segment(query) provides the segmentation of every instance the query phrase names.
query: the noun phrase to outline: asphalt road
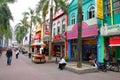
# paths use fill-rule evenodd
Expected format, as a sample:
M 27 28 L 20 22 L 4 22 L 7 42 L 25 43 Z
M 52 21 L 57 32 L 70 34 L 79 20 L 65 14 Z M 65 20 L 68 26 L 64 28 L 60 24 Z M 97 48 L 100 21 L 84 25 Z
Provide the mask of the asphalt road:
M 21 54 L 20 54 L 18 59 L 15 59 L 15 53 L 14 53 L 12 61 L 12 63 L 9 67 L 6 63 L 6 58 L 5 53 L 4 51 L 0 59 L 0 80 L 120 80 L 120 72 L 97 72 L 93 73 L 79 74 L 74 73 L 66 70 L 62 70 L 62 71 L 57 68 L 58 66 L 58 64 L 52 63 L 37 64 L 32 62 L 31 59 L 27 58 L 29 57 Z

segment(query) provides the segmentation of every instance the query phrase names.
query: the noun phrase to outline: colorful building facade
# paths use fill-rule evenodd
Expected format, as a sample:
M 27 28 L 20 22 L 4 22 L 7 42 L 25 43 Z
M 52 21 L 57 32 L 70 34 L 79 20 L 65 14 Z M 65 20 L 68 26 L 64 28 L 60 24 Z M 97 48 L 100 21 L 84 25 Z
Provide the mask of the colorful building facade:
M 68 18 L 66 14 L 61 10 L 63 9 L 59 9 L 53 16 L 53 20 L 52 35 L 52 41 L 53 39 L 52 47 L 53 55 L 61 57 L 59 56 L 67 56 L 68 50 L 67 45 L 68 47 L 67 43 L 66 34 L 66 28 L 68 24 Z
M 96 56 L 97 54 L 97 43 L 98 29 L 97 18 L 95 16 L 95 0 L 85 0 L 83 1 L 82 2 L 83 19 L 82 26 L 82 57 L 84 61 L 88 61 L 89 59 L 89 57 L 93 52 Z M 77 1 L 79 0 L 71 0 L 73 1 L 69 4 L 68 11 L 68 21 L 67 34 L 68 46 L 68 50 L 69 60 L 76 60 L 77 58 L 77 42 L 78 38 L 77 40 L 78 36 L 78 26 L 77 22 L 78 24 L 77 18 L 78 10 Z
M 119 3 L 120 5 L 120 0 L 104 0 L 104 4 L 103 2 L 104 6 L 103 5 L 104 9 L 104 16 L 103 23 L 104 25 L 99 29 L 102 31 L 100 31 L 102 38 L 101 36 L 102 40 L 101 39 L 102 43 L 102 45 L 101 43 L 103 50 L 104 48 L 104 54 L 105 54 L 107 58 L 108 56 L 111 61 L 117 61 L 118 59 L 119 57 L 120 59 L 120 8 Z
M 84 1 L 82 0 L 83 21 L 82 24 L 82 55 L 83 61 L 87 59 L 89 55 L 86 54 L 90 54 L 93 53 L 96 55 L 98 63 L 99 62 L 103 62 L 104 58 L 108 58 L 112 61 L 117 61 L 118 58 L 120 58 L 120 19 L 119 21 L 120 15 L 120 5 L 119 7 L 120 1 L 118 0 L 84 0 Z M 78 34 L 77 25 L 78 21 L 77 20 L 77 8 L 78 10 L 77 1 L 79 0 L 72 0 L 68 7 L 68 23 L 67 34 L 68 46 L 68 50 L 69 60 L 73 60 L 76 59 L 77 47 L 77 38 Z M 97 4 L 100 3 L 102 4 Z

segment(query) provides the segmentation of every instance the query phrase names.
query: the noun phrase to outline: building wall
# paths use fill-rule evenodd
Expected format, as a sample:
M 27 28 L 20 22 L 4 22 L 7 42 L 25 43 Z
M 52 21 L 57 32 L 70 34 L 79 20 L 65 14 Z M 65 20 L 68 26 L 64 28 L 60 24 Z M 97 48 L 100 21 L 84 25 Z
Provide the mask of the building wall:
M 104 50 L 108 51 L 106 49 L 105 42 L 107 38 L 110 42 L 110 38 L 115 37 L 119 37 L 120 35 L 120 31 L 118 30 L 119 31 L 114 31 L 117 29 L 119 29 L 120 27 L 120 26 L 115 27 L 117 26 L 114 25 L 120 24 L 120 10 L 119 12 L 119 13 L 114 13 L 115 8 L 113 7 L 115 6 L 113 2 L 115 0 L 112 0 L 112 6 L 110 5 L 111 6 L 110 9 L 112 9 L 112 12 L 113 18 L 110 13 L 110 15 L 106 15 L 107 9 L 106 11 L 105 0 L 104 3 L 104 7 L 103 5 L 104 9 L 104 14 L 103 25 L 104 23 L 107 24 L 107 29 L 109 28 L 115 28 L 114 29 L 114 30 L 112 29 L 111 29 L 111 31 L 115 32 L 113 34 L 111 33 L 112 34 L 109 33 L 110 30 L 106 30 L 109 32 L 107 34 L 105 35 L 100 36 L 104 39 L 101 40 L 101 42 L 104 46 L 103 45 Z M 119 56 L 120 51 L 120 49 L 119 51 L 120 46 L 118 43 L 116 47 L 115 45 L 113 46 L 108 46 L 110 45 L 111 45 L 108 41 L 108 45 L 107 47 L 110 47 L 112 51 L 112 53 L 115 53 L 115 59 L 116 61 L 119 57 L 120 59 L 120 54 Z M 119 9 L 120 9 L 120 7 L 118 7 Z M 112 23 L 113 20 L 113 25 Z M 105 55 L 105 52 L 104 53 Z
M 78 1 L 77 3 L 78 0 L 71 0 L 73 1 L 69 4 L 68 9 L 68 27 L 72 27 L 71 26 L 76 24 L 77 22 L 78 24 L 77 18 L 78 14 L 77 16 L 78 12 L 78 3 L 77 5 Z M 95 0 L 82 0 L 82 9 L 84 17 L 83 16 L 83 21 L 86 21 L 91 19 L 88 19 L 88 10 L 90 6 L 95 6 Z M 77 51 L 73 49 L 77 49 L 76 48 L 77 43 L 75 42 L 74 44 L 74 40 L 76 41 L 76 39 L 69 39 L 68 40 L 68 50 L 69 60 L 71 60 L 73 53 L 76 53 L 73 55 L 77 55 L 76 54 Z M 75 24 L 72 24 L 72 21 L 71 21 L 73 13 L 75 16 Z M 88 37 L 87 39 L 89 40 Z M 94 39 L 96 40 L 95 37 Z M 73 48 L 72 49 L 72 47 L 73 47 Z M 73 51 L 73 52 L 72 53 L 72 51 Z M 75 51 L 76 52 L 74 52 L 74 51 Z

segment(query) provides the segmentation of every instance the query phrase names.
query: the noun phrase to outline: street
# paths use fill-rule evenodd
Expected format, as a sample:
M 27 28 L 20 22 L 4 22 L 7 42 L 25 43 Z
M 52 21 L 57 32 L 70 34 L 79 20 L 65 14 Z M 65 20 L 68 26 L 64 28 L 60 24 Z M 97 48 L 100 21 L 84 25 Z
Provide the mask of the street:
M 110 72 L 112 71 L 104 72 L 100 72 L 90 73 L 82 74 L 78 74 L 65 70 L 60 70 L 56 67 L 58 67 L 58 64 L 52 63 L 37 64 L 32 62 L 31 59 L 27 58 L 29 57 L 22 54 L 19 54 L 19 58 L 17 60 L 15 57 L 15 53 L 13 53 L 13 56 L 12 63 L 9 67 L 6 63 L 6 58 L 5 53 L 4 51 L 0 59 L 0 80 L 120 80 L 120 72 Z

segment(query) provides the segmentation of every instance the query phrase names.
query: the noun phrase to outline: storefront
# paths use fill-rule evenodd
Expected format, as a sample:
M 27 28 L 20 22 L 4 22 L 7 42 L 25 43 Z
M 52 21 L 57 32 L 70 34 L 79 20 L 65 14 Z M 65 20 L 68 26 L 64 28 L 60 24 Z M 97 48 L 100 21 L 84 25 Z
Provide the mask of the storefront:
M 88 39 L 83 39 L 82 44 L 82 52 L 83 54 L 82 55 L 83 61 L 89 61 L 89 58 L 91 54 L 97 55 L 97 43 L 96 38 L 86 38 Z
M 66 54 L 65 51 L 65 40 L 61 38 L 63 36 L 61 35 L 57 35 L 53 37 L 53 45 L 52 50 L 53 48 L 53 54 L 54 52 L 53 56 L 58 56 L 56 57 L 64 56 Z
M 91 55 L 94 51 L 94 54 L 98 55 L 97 54 L 97 47 L 96 49 L 97 45 L 97 38 L 96 40 L 98 33 L 97 21 L 96 18 L 92 18 L 94 19 L 87 20 L 83 22 L 82 23 L 82 54 L 83 60 L 87 60 L 90 54 Z M 68 46 L 68 50 L 69 60 L 76 60 L 77 52 L 77 45 L 78 31 L 78 24 L 73 25 L 69 26 L 68 26 L 67 30 L 67 34 Z M 87 55 L 88 52 L 86 51 L 89 51 L 89 55 Z
M 116 61 L 119 57 L 120 59 L 120 24 L 115 24 L 117 25 L 109 26 L 103 26 L 101 29 L 101 35 L 104 36 L 104 50 L 105 50 L 104 54 L 108 57 L 110 61 Z
M 43 36 L 43 43 L 47 44 L 46 45 L 44 49 L 44 54 L 48 56 L 49 52 L 49 35 L 45 36 Z

